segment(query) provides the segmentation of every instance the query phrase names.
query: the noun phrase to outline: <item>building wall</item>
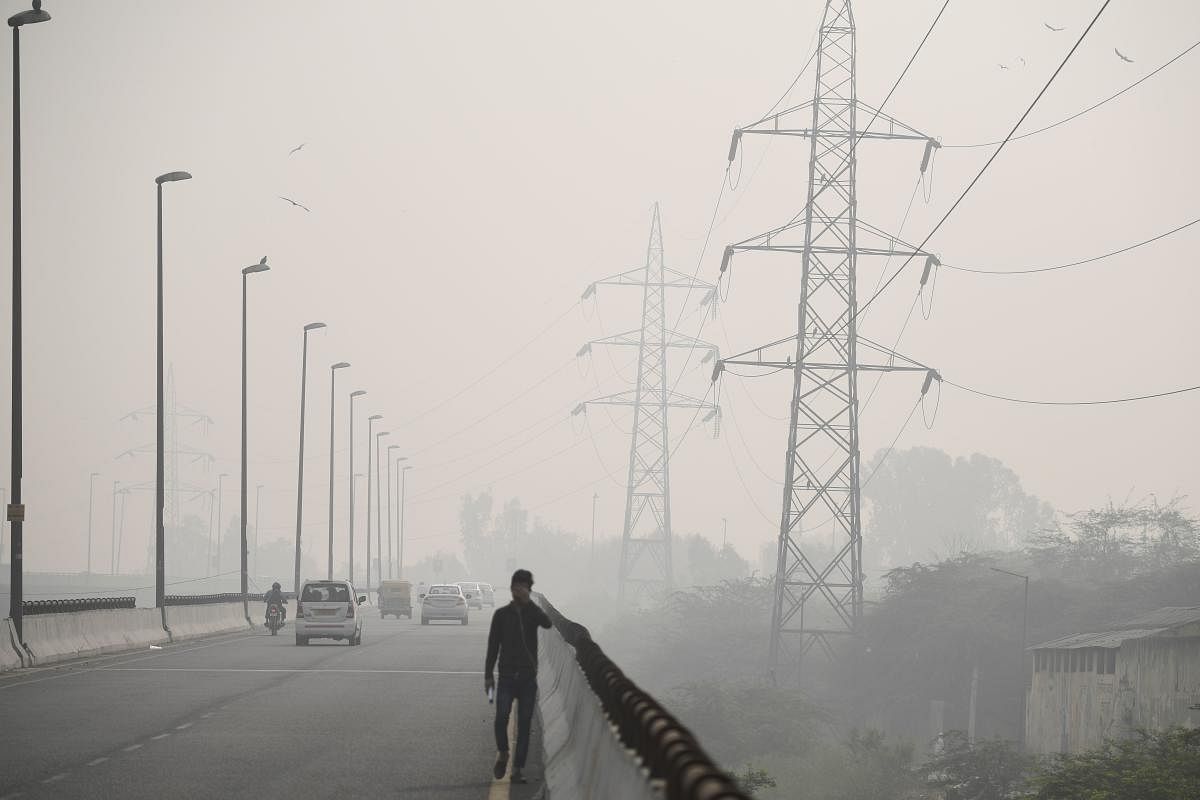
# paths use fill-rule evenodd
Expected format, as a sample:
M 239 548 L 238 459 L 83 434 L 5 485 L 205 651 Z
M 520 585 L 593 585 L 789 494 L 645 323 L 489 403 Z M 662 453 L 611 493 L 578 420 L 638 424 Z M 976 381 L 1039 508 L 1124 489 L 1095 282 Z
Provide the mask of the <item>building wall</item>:
M 1127 738 L 1139 729 L 1160 730 L 1176 725 L 1200 727 L 1200 711 L 1188 708 L 1200 702 L 1200 636 L 1165 636 L 1125 640 L 1116 653 L 1114 674 L 1097 662 L 1104 650 L 1094 648 L 1088 670 L 1078 663 L 1065 663 L 1070 651 L 1043 651 L 1040 670 L 1037 657 L 1026 704 L 1026 749 L 1034 753 L 1078 752 L 1100 746 L 1106 739 Z M 1081 651 L 1074 658 L 1085 658 Z
M 1114 707 L 1116 679 L 1114 674 L 1098 674 L 1094 671 L 1067 671 L 1056 669 L 1034 672 L 1027 700 L 1026 719 L 1026 749 L 1035 753 L 1073 752 L 1098 746 L 1106 736 L 1112 737 L 1116 719 Z
M 1126 641 L 1122 646 L 1118 666 L 1118 707 L 1125 736 L 1139 729 L 1160 730 L 1173 726 L 1200 727 L 1200 711 L 1190 710 L 1189 705 L 1200 704 L 1200 637 L 1185 637 L 1175 638 L 1156 637 Z

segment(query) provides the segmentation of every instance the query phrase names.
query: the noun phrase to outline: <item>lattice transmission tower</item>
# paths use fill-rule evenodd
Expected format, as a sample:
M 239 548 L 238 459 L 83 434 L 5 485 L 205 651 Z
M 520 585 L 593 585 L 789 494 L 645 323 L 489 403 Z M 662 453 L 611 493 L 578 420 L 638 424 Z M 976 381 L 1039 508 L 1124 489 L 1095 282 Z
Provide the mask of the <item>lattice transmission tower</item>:
M 832 656 L 834 638 L 858 633 L 863 611 L 863 564 L 860 507 L 859 372 L 926 371 L 925 392 L 936 372 L 858 334 L 857 261 L 859 257 L 925 257 L 927 272 L 936 259 L 857 217 L 856 147 L 862 139 L 924 142 L 923 171 L 938 144 L 930 137 L 857 100 L 855 77 L 855 26 L 850 0 L 827 0 L 820 32 L 813 100 L 781 110 L 735 131 L 728 156 L 731 162 L 744 135 L 757 134 L 805 137 L 810 142 L 806 206 L 785 225 L 726 247 L 720 269 L 724 273 L 737 251 L 764 251 L 800 255 L 801 279 L 796 333 L 717 362 L 715 381 L 726 363 L 786 369 L 793 377 L 770 641 L 771 667 L 777 670 L 788 646 L 797 661 L 815 645 Z M 801 532 L 834 544 L 830 550 L 802 545 Z
M 668 352 L 674 348 L 705 351 L 702 363 L 718 357 L 717 347 L 667 328 L 667 289 L 703 290 L 703 303 L 716 303 L 714 286 L 665 266 L 659 207 L 655 203 L 645 265 L 589 284 L 582 297 L 588 300 L 601 285 L 641 287 L 643 296 L 641 328 L 591 341 L 576 353 L 580 357 L 589 354 L 594 344 L 637 348 L 637 374 L 634 388 L 579 404 L 571 414 L 584 413 L 588 404 L 632 407 L 633 411 L 625 511 L 618 579 L 618 602 L 634 603 L 673 586 L 670 474 L 671 445 L 668 422 L 670 409 L 692 409 L 696 415 L 707 410 L 705 421 L 719 417 L 717 405 L 676 391 L 668 364 Z

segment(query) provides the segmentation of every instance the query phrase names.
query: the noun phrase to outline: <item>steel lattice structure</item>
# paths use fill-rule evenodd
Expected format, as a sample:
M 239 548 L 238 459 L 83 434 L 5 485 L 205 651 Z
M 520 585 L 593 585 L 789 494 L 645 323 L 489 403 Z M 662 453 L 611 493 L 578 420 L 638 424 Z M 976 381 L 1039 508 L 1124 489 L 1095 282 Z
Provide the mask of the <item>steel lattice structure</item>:
M 697 415 L 707 409 L 709 420 L 719 413 L 715 404 L 674 391 L 667 358 L 671 348 L 704 349 L 703 362 L 718 357 L 717 347 L 673 331 L 666 324 L 668 288 L 703 289 L 705 302 L 716 302 L 713 286 L 665 266 L 659 208 L 655 203 L 645 265 L 595 282 L 586 289 L 582 299 L 589 299 L 600 285 L 638 286 L 643 289 L 642 321 L 641 328 L 592 341 L 580 349 L 576 355 L 583 357 L 597 344 L 638 348 L 638 364 L 635 388 L 577 405 L 572 414 L 583 413 L 589 403 L 633 407 L 633 415 L 622 544 L 618 580 L 618 601 L 635 603 L 658 591 L 669 590 L 673 584 L 671 511 L 669 466 L 671 453 L 668 418 L 671 409 L 693 409 Z
M 724 273 L 736 251 L 767 251 L 801 255 L 801 288 L 796 333 L 722 361 L 714 372 L 714 380 L 726 364 L 768 366 L 791 371 L 793 380 L 769 653 L 773 667 L 781 665 L 785 638 L 798 637 L 797 659 L 816 645 L 832 656 L 832 637 L 858 632 L 863 607 L 858 374 L 862 371 L 932 371 L 858 335 L 856 279 L 858 256 L 927 257 L 927 267 L 937 259 L 857 218 L 856 147 L 863 138 L 923 141 L 926 147 L 924 169 L 935 143 L 931 138 L 860 102 L 855 95 L 855 29 L 850 0 L 827 0 L 821 28 L 813 100 L 779 111 L 735 132 L 729 155 L 731 162 L 744 135 L 755 134 L 808 137 L 810 145 L 807 204 L 789 223 L 727 247 L 721 263 Z M 818 533 L 833 543 L 829 551 L 802 547 L 801 532 Z M 764 352 L 794 345 L 794 355 L 772 360 Z M 799 127 L 791 121 L 809 119 L 809 127 Z M 864 129 L 858 127 L 861 116 L 871 117 Z M 862 363 L 873 356 L 883 363 Z

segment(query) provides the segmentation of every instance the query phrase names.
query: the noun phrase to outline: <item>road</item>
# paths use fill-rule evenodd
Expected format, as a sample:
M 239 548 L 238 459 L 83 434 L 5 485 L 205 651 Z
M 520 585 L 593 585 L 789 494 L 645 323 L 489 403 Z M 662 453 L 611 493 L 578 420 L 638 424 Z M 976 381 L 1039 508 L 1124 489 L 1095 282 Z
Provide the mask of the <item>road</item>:
M 473 611 L 470 626 L 365 618 L 363 645 L 315 641 L 307 647 L 296 647 L 290 624 L 276 638 L 261 630 L 175 644 L 162 649 L 79 661 L 64 666 L 0 675 L 0 798 L 308 798 L 387 797 L 488 800 L 532 798 L 541 786 L 541 764 L 529 764 L 530 784 L 520 787 L 492 780 L 491 707 L 483 694 L 482 665 L 490 612 Z

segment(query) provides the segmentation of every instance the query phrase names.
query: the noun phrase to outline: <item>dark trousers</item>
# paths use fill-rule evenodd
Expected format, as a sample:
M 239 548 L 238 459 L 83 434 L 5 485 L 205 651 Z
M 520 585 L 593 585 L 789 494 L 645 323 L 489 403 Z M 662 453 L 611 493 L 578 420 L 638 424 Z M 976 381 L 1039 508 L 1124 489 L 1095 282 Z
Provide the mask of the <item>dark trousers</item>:
M 513 700 L 517 701 L 517 739 L 513 767 L 517 769 L 524 769 L 529 747 L 530 733 L 537 690 L 536 674 L 513 676 L 500 676 L 497 683 L 496 700 L 495 735 L 498 750 L 505 753 L 509 751 L 508 727 Z

